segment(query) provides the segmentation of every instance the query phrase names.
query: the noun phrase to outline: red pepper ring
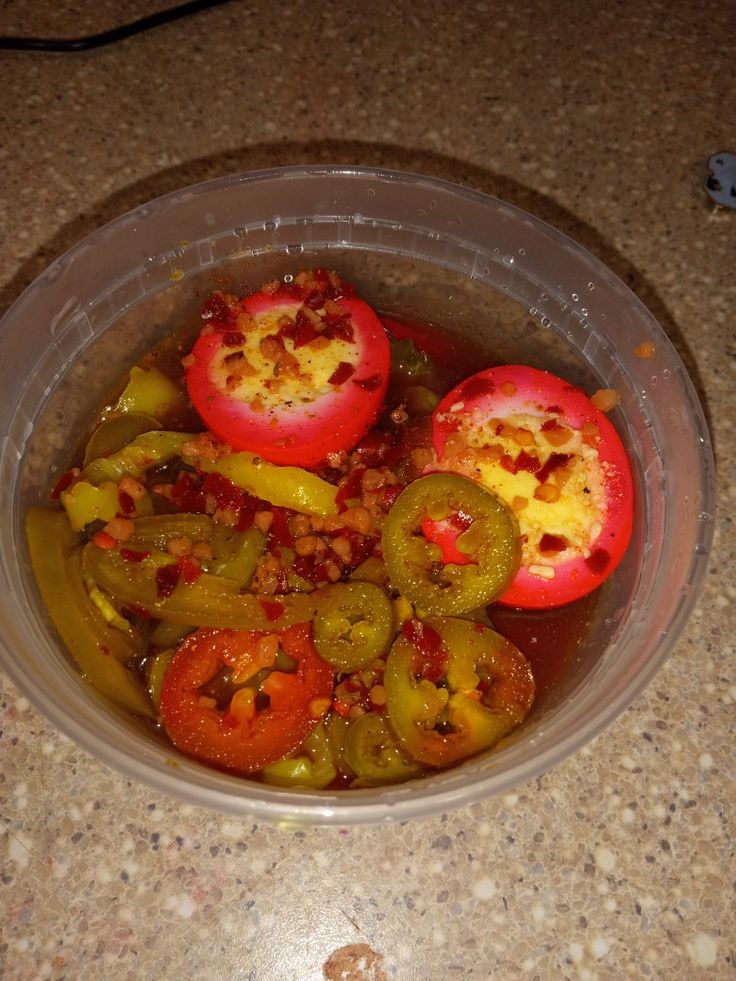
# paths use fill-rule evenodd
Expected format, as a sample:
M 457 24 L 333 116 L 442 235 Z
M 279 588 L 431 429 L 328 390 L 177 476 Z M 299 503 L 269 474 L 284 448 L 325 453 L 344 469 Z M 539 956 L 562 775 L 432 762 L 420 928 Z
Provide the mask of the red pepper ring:
M 251 718 L 237 706 L 238 694 L 224 707 L 212 703 L 203 690 L 223 669 L 234 668 L 240 673 L 251 664 L 257 672 L 256 646 L 267 632 L 204 628 L 195 631 L 180 645 L 165 675 L 161 699 L 161 716 L 167 732 L 175 746 L 185 754 L 210 765 L 237 774 L 252 773 L 294 751 L 309 735 L 320 720 L 313 713 L 313 700 L 331 698 L 334 672 L 318 655 L 312 643 L 310 623 L 303 623 L 275 633 L 282 651 L 298 662 L 295 673 L 272 671 L 260 688 L 269 697 L 269 707 L 254 710 Z

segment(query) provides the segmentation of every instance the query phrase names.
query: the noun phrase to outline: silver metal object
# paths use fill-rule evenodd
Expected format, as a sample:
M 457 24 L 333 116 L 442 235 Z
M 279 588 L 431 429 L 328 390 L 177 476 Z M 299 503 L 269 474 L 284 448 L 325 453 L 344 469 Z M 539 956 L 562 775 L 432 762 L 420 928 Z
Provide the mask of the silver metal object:
M 704 185 L 706 191 L 712 200 L 717 204 L 729 208 L 736 209 L 736 154 L 725 152 L 719 152 L 709 158 L 708 165 L 711 174 L 705 178 Z

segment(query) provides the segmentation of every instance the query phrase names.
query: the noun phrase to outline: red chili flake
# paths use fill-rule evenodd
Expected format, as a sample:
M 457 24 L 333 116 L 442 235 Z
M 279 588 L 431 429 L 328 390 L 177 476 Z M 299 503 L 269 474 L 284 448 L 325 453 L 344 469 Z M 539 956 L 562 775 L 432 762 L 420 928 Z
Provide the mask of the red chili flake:
M 295 574 L 315 584 L 329 581 L 328 567 L 328 563 L 324 561 L 317 561 L 313 555 L 311 556 L 297 556 L 294 561 L 292 567 Z
M 336 699 L 332 703 L 333 710 L 339 715 L 344 718 L 348 716 L 352 706 L 340 700 Z
M 245 343 L 245 335 L 240 330 L 228 330 L 222 333 L 222 342 L 225 347 L 236 347 Z
M 402 484 L 396 484 L 392 485 L 386 485 L 383 490 L 382 499 L 382 505 L 385 510 L 388 510 L 394 503 L 404 488 Z
M 562 536 L 545 533 L 541 536 L 539 547 L 541 552 L 552 553 L 558 553 L 564 551 L 567 547 L 567 540 Z
M 342 322 L 350 320 L 350 313 L 346 309 L 338 312 L 334 312 L 326 311 L 323 317 L 324 322 L 329 325 L 335 325 Z
M 473 517 L 461 511 L 456 511 L 451 514 L 449 518 L 450 523 L 460 532 L 466 531 L 473 523 Z
M 593 551 L 589 557 L 585 559 L 585 563 L 594 574 L 598 575 L 604 572 L 608 565 L 611 559 L 610 555 L 604 548 L 598 548 Z
M 171 500 L 183 511 L 189 513 L 206 513 L 206 495 L 202 487 L 201 478 L 195 477 L 187 471 L 180 471 L 171 489 Z
M 356 448 L 354 452 L 367 467 L 377 467 L 386 461 L 394 442 L 393 435 L 378 429 L 371 429 Z
M 474 623 L 474 628 L 475 632 L 482 634 L 485 630 L 486 629 L 482 623 L 478 622 Z
M 513 474 L 517 474 L 520 471 L 526 471 L 532 473 L 537 472 L 540 468 L 540 461 L 535 455 L 529 454 L 522 449 L 514 460 L 509 454 L 504 454 L 499 462 L 501 467 Z
M 160 567 L 156 573 L 156 580 L 157 594 L 160 599 L 166 599 L 172 594 L 178 583 L 180 577 L 179 562 Z
M 354 366 L 347 362 L 341 361 L 328 379 L 328 384 L 341 385 L 353 375 L 355 370 Z
M 336 503 L 338 508 L 341 512 L 347 509 L 346 501 L 354 499 L 359 499 L 361 495 L 361 488 L 362 476 L 366 468 L 362 467 L 355 468 L 339 487 L 336 496 Z
M 202 570 L 198 563 L 185 555 L 177 560 L 176 565 L 180 576 L 186 584 L 193 584 L 202 574 Z
M 355 569 L 373 553 L 375 542 L 374 536 L 366 536 L 352 529 L 341 529 L 338 533 L 340 537 L 347 539 L 350 545 L 350 561 L 346 563 L 336 557 L 332 557 L 342 565 L 344 571 L 350 572 Z
M 120 551 L 120 555 L 124 560 L 138 563 L 149 557 L 151 551 L 138 551 L 125 547 L 121 547 Z
M 536 478 L 541 483 L 545 483 L 551 474 L 556 470 L 566 465 L 569 460 L 572 459 L 572 454 L 556 453 L 552 453 L 542 467 L 536 471 Z
M 50 493 L 50 497 L 55 500 L 58 500 L 62 492 L 68 488 L 79 474 L 80 471 L 76 468 L 73 468 L 59 477 Z
M 261 599 L 260 604 L 266 617 L 269 621 L 273 622 L 279 619 L 282 615 L 284 611 L 284 605 L 280 602 Z
M 96 546 L 105 550 L 111 550 L 115 548 L 118 543 L 113 537 L 103 530 L 101 530 L 94 535 L 91 540 Z
M 105 656 L 110 656 L 110 650 L 108 646 L 100 643 L 99 648 L 101 653 Z
M 219 473 L 209 473 L 203 478 L 202 489 L 205 494 L 211 494 L 215 499 L 219 507 L 238 512 L 243 504 L 243 492 L 235 484 Z
M 550 414 L 555 413 L 559 415 L 563 415 L 563 411 L 560 406 L 555 404 L 556 405 L 551 405 L 546 407 L 545 412 Z
M 203 320 L 210 321 L 226 322 L 232 321 L 233 317 L 232 312 L 221 295 L 214 294 L 200 307 L 200 315 Z
M 316 310 L 324 306 L 324 304 L 327 298 L 321 290 L 316 289 L 309 293 L 304 303 L 311 309 Z
M 562 429 L 557 419 L 555 418 L 544 421 L 541 427 L 541 430 L 546 432 L 558 430 Z
M 471 400 L 480 397 L 490 395 L 495 391 L 495 387 L 494 382 L 490 379 L 486 379 L 475 376 L 466 382 L 461 388 L 459 395 L 460 400 L 468 399 Z
M 294 547 L 294 539 L 289 526 L 289 517 L 291 512 L 287 509 L 280 507 L 272 507 L 273 518 L 268 530 L 268 543 L 270 548 L 275 544 L 290 548 Z
M 297 312 L 295 320 L 295 327 L 290 331 L 290 335 L 293 341 L 293 345 L 295 350 L 307 345 L 318 336 L 318 332 L 315 326 L 300 308 Z
M 237 521 L 235 526 L 235 530 L 240 533 L 247 531 L 253 526 L 256 511 L 262 509 L 256 505 L 246 504 L 240 508 Z
M 321 334 L 328 339 L 341 339 L 347 342 L 353 342 L 354 338 L 354 333 L 352 323 L 347 319 L 332 322 L 328 322 Z
M 415 619 L 409 619 L 402 624 L 401 633 L 412 645 L 419 655 L 422 661 L 419 669 L 423 677 L 434 683 L 440 680 L 446 673 L 447 661 L 447 653 L 440 635 L 425 623 Z
M 362 388 L 367 391 L 374 391 L 379 388 L 382 383 L 382 377 L 380 373 L 376 373 L 363 379 L 353 379 L 353 384 Z
M 129 516 L 135 512 L 135 501 L 125 490 L 118 490 L 118 494 L 120 513 L 125 516 Z

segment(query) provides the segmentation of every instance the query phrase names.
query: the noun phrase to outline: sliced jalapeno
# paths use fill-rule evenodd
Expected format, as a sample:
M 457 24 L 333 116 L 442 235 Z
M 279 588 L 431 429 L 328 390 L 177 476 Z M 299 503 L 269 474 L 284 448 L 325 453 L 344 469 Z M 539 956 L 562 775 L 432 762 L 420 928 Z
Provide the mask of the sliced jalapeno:
M 534 682 L 528 662 L 513 644 L 483 624 L 454 618 L 429 618 L 424 622 L 408 620 L 388 655 L 384 679 L 389 720 L 403 748 L 414 759 L 431 767 L 446 767 L 490 748 L 522 722 L 533 700 Z
M 345 736 L 344 752 L 347 763 L 356 776 L 357 780 L 356 786 L 374 786 L 404 781 L 420 774 L 423 768 L 407 757 L 391 727 L 383 716 L 373 713 L 369 713 L 350 723 Z
M 326 587 L 313 594 L 317 607 L 313 628 L 315 645 L 320 656 L 339 671 L 351 672 L 365 668 L 388 650 L 394 635 L 394 622 L 392 605 L 385 591 L 372 583 L 355 581 L 348 583 L 337 583 Z
M 335 780 L 337 773 L 324 723 L 322 723 L 310 734 L 295 754 L 264 767 L 261 772 L 265 783 L 285 787 L 305 787 L 317 789 L 323 789 Z
M 403 490 L 389 512 L 382 534 L 384 558 L 392 583 L 413 603 L 432 614 L 457 615 L 488 604 L 503 590 L 515 573 L 519 562 L 518 536 L 512 514 L 495 495 L 468 479 L 458 475 L 438 473 L 418 478 Z M 444 539 L 454 529 L 454 538 L 450 549 Z

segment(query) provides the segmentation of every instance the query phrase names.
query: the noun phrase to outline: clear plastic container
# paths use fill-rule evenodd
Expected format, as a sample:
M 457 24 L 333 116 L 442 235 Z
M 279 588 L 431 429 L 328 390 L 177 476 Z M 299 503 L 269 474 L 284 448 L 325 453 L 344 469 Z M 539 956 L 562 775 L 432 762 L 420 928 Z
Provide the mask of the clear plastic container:
M 678 637 L 703 580 L 712 533 L 713 464 L 708 433 L 698 400 L 684 367 L 660 327 L 628 288 L 595 258 L 553 228 L 500 201 L 434 179 L 385 171 L 321 166 L 278 170 L 228 177 L 170 194 L 105 226 L 56 261 L 28 289 L 3 319 L 0 332 L 1 449 L 0 516 L 2 661 L 11 678 L 56 726 L 91 752 L 129 776 L 189 802 L 227 812 L 281 821 L 338 824 L 384 821 L 431 813 L 504 791 L 549 769 L 596 735 L 633 701 L 662 663 Z M 589 388 L 614 387 L 621 400 L 612 417 L 629 451 L 636 488 L 636 523 L 628 556 L 602 590 L 593 627 L 562 681 L 540 696 L 525 726 L 493 753 L 446 772 L 396 787 L 335 793 L 282 790 L 222 774 L 181 757 L 160 738 L 111 706 L 82 680 L 47 619 L 30 570 L 23 524 L 27 505 L 46 502 L 52 474 L 62 470 L 102 396 L 153 343 L 196 311 L 203 296 L 225 280 L 236 291 L 314 264 L 330 265 L 358 284 L 362 295 L 381 309 L 452 327 L 461 335 L 483 338 L 493 362 L 521 362 L 552 370 Z M 632 349 L 647 339 L 656 345 L 652 359 L 636 359 Z

